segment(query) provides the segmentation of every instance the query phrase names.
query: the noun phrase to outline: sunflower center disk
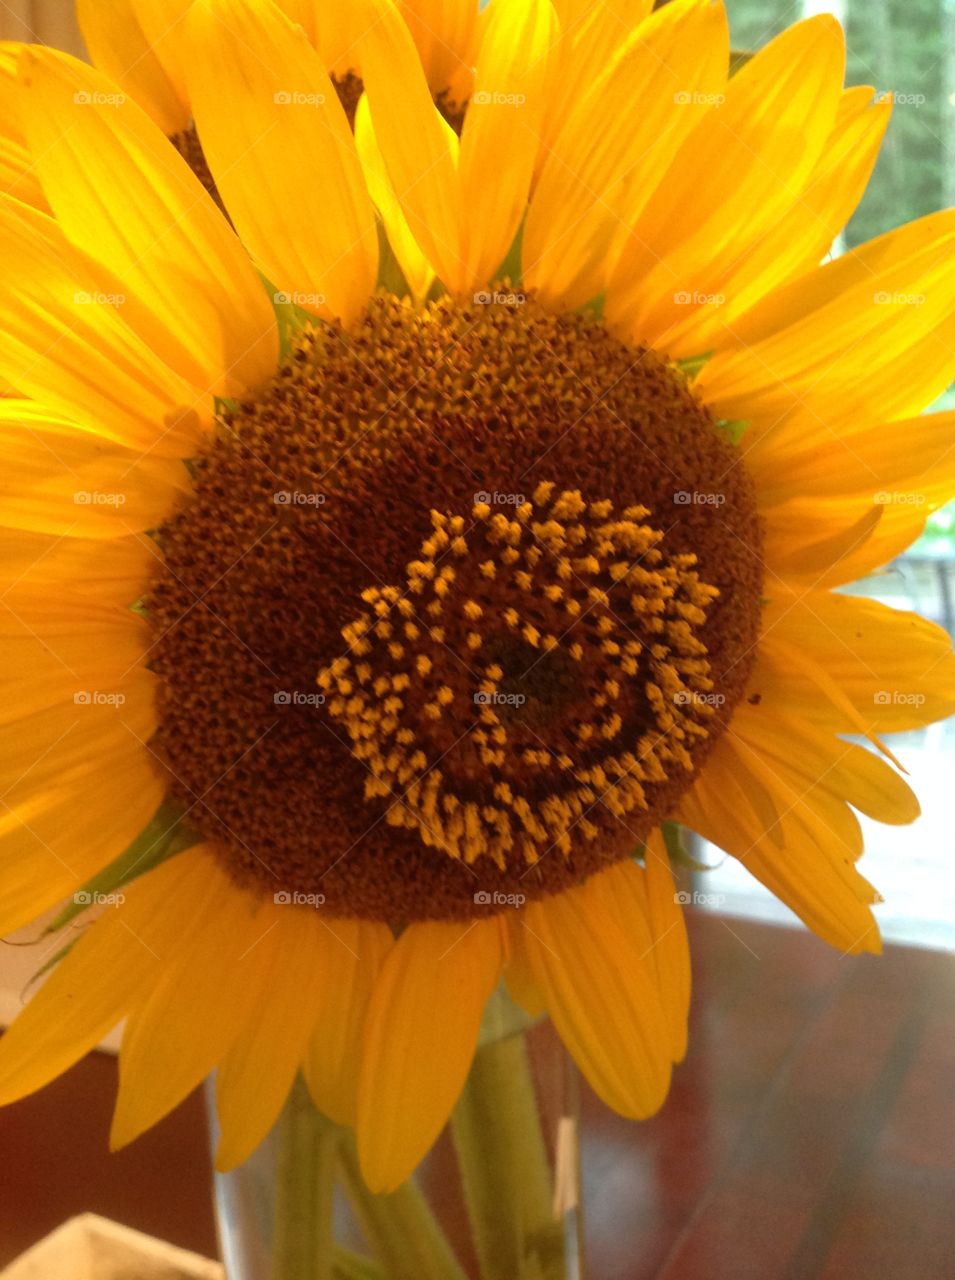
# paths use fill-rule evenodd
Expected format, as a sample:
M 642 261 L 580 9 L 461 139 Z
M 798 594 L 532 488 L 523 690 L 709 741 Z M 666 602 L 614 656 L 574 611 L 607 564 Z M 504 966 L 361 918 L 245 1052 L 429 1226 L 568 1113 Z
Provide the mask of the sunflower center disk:
M 648 808 L 646 784 L 661 784 L 674 772 L 693 773 L 693 753 L 714 713 L 706 648 L 697 634 L 718 591 L 700 580 L 694 555 L 665 556 L 662 533 L 645 523 L 648 508 L 634 505 L 616 516 L 611 501 L 586 502 L 578 491 L 559 491 L 547 480 L 509 516 L 481 500 L 466 517 L 432 511 L 433 530 L 400 586 L 372 587 L 362 596 L 369 609 L 342 631 L 349 651 L 321 672 L 318 683 L 330 696 L 327 710 L 348 730 L 355 756 L 368 765 L 365 796 L 395 799 L 387 812 L 388 823 L 417 831 L 423 843 L 470 863 L 488 855 L 502 871 L 515 862 L 532 865 L 551 850 L 567 857 L 573 850 L 575 828 L 583 840 L 596 840 L 600 831 L 587 815 L 601 802 L 617 817 Z
M 238 881 L 323 902 L 327 911 L 386 920 L 462 919 L 567 888 L 629 853 L 678 805 L 745 688 L 757 632 L 762 576 L 759 527 L 750 484 L 738 454 L 673 368 L 650 351 L 629 349 L 585 316 L 548 316 L 532 301 L 504 293 L 416 308 L 378 297 L 351 333 L 325 328 L 303 333 L 287 365 L 257 400 L 234 411 L 196 468 L 194 494 L 158 534 L 165 562 L 149 598 L 161 716 L 154 746 L 174 793 Z

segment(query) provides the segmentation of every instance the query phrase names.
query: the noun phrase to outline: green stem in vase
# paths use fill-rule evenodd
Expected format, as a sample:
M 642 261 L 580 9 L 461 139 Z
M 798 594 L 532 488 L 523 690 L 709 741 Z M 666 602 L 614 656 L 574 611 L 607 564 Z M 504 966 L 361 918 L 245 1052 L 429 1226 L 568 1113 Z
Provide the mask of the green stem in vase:
M 352 1207 L 372 1250 L 381 1264 L 386 1280 L 467 1280 L 440 1226 L 412 1177 L 390 1195 L 375 1195 L 369 1191 L 361 1174 L 354 1139 L 351 1133 L 344 1132 L 338 1151 L 340 1173 Z
M 562 1223 L 554 1219 L 552 1183 L 524 1035 L 518 1034 L 485 1044 L 477 1053 L 463 1093 L 452 1116 L 452 1127 L 482 1280 L 563 1280 L 566 1274 Z
M 273 1273 L 277 1280 L 333 1280 L 333 1229 L 332 1224 L 336 1152 L 340 1139 L 340 1130 L 317 1111 L 302 1080 L 298 1079 L 293 1087 L 280 1123 L 276 1172 L 277 1179 L 273 1252 Z
M 387 1280 L 383 1272 L 375 1263 L 340 1246 L 335 1249 L 333 1257 L 332 1275 L 334 1280 Z

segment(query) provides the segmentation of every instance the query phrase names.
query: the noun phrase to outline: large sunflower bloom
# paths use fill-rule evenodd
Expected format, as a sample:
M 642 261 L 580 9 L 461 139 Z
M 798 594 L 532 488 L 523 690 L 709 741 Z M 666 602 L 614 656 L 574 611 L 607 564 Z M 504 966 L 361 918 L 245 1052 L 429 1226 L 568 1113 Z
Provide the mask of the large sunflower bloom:
M 363 92 L 352 130 L 312 35 L 266 0 L 198 0 L 177 28 L 176 70 L 227 220 L 167 138 L 186 118 L 154 120 L 101 73 L 51 50 L 19 49 L 16 140 L 39 199 L 3 198 L 0 376 L 20 393 L 2 402 L 5 736 L 1 930 L 18 927 L 78 890 L 134 846 L 127 874 L 165 854 L 84 932 L 0 1042 L 0 1100 L 10 1101 L 54 1078 L 125 1017 L 113 1141 L 129 1142 L 216 1068 L 222 1168 L 246 1157 L 270 1127 L 299 1069 L 323 1112 L 355 1127 L 368 1185 L 391 1189 L 417 1164 L 445 1122 L 470 1066 L 486 1001 L 501 980 L 529 1011 L 546 1010 L 596 1092 L 623 1115 L 644 1118 L 660 1106 L 684 1044 L 690 979 L 685 936 L 660 828 L 676 818 L 733 853 L 826 940 L 848 952 L 878 948 L 855 808 L 886 822 L 911 822 L 918 807 L 878 736 L 946 716 L 955 704 L 955 666 L 946 635 L 922 620 L 835 590 L 899 554 L 953 489 L 952 414 L 915 419 L 955 374 L 955 214 L 935 214 L 818 267 L 864 190 L 888 117 L 870 89 L 843 90 L 843 35 L 826 16 L 794 25 L 729 80 L 726 14 L 707 0 L 630 4 L 625 36 L 610 10 L 533 0 L 493 0 L 481 27 L 472 94 L 459 138 L 439 110 L 408 23 L 384 0 L 351 2 Z M 375 286 L 392 253 L 406 271 L 401 297 Z M 568 65 L 589 70 L 572 96 L 561 76 Z

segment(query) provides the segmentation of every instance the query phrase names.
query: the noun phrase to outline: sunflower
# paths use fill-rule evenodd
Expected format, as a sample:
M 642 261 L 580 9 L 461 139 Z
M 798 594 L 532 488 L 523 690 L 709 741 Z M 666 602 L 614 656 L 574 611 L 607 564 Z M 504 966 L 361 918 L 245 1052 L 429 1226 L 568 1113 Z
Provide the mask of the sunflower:
M 83 5 L 92 52 L 115 72 L 136 66 L 137 92 L 47 48 L 8 48 L 11 155 L 36 198 L 3 197 L 0 376 L 19 393 L 2 401 L 5 701 L 2 930 L 19 927 L 64 899 L 106 901 L 0 1042 L 0 1101 L 40 1088 L 125 1019 L 113 1143 L 134 1139 L 216 1069 L 222 1168 L 244 1159 L 268 1131 L 300 1071 L 320 1111 L 355 1128 L 368 1186 L 389 1191 L 414 1168 L 440 1131 L 468 1074 L 485 1005 L 501 981 L 529 1013 L 547 1012 L 597 1094 L 629 1118 L 654 1113 L 685 1047 L 689 978 L 686 937 L 663 838 L 676 820 L 730 851 L 827 941 L 849 953 L 879 948 L 855 809 L 892 824 L 914 820 L 918 806 L 879 735 L 930 723 L 955 707 L 955 666 L 946 634 L 924 620 L 837 590 L 899 554 L 953 489 L 952 414 L 915 418 L 955 374 L 955 214 L 937 213 L 818 266 L 864 191 L 890 112 L 870 88 L 843 89 L 844 38 L 833 18 L 813 17 L 783 32 L 730 79 L 726 13 L 708 0 L 602 6 L 494 0 L 478 23 L 472 84 L 455 131 L 407 18 L 385 0 L 316 7 L 332 25 L 347 14 L 360 82 L 353 127 L 331 76 L 342 70 L 302 11 L 263 0 L 198 0 L 175 26 L 174 58 L 149 28 L 154 5 L 129 4 L 142 29 Z M 191 128 L 228 219 L 169 137 Z

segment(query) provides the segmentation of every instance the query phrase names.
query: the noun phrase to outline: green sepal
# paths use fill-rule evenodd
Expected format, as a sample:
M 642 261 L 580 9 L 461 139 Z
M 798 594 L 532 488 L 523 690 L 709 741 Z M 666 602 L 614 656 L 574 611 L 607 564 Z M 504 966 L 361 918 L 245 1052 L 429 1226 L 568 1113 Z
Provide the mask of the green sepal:
M 480 1029 L 478 1048 L 521 1033 L 543 1019 L 539 1016 L 529 1014 L 511 998 L 505 986 L 500 983 L 486 1003 Z
M 729 73 L 731 77 L 738 73 L 755 55 L 754 51 L 739 49 L 731 49 Z
M 734 445 L 738 445 L 743 437 L 749 425 L 749 420 L 719 420 L 718 425 L 721 430 L 729 437 L 730 441 Z
M 519 286 L 522 280 L 522 260 L 523 238 L 526 216 L 525 214 L 509 249 L 497 272 L 493 275 L 492 282 L 505 281 L 515 288 Z
M 376 223 L 379 247 L 379 267 L 376 288 L 402 298 L 411 297 L 411 292 L 407 280 L 390 243 L 382 220 L 379 218 Z
M 43 932 L 47 934 L 59 931 L 101 898 L 115 893 L 132 880 L 159 865 L 169 858 L 200 842 L 202 838 L 184 823 L 178 810 L 165 801 L 148 825 L 124 852 L 108 866 L 91 878 L 78 890 Z
M 702 370 L 711 357 L 712 353 L 707 352 L 696 356 L 678 359 L 675 363 L 678 368 L 691 380 Z
M 672 866 L 688 868 L 697 871 L 705 871 L 711 869 L 705 864 L 700 862 L 692 856 L 686 846 L 684 835 L 684 829 L 680 824 L 673 822 L 665 822 L 660 825 L 667 854 Z
M 335 1246 L 332 1259 L 332 1272 L 333 1280 L 385 1280 L 384 1274 L 378 1266 L 370 1260 L 360 1256 L 341 1246 Z
M 54 968 L 66 957 L 76 944 L 82 934 L 78 936 L 61 948 L 38 968 L 31 976 L 23 989 L 21 999 L 37 981 Z

